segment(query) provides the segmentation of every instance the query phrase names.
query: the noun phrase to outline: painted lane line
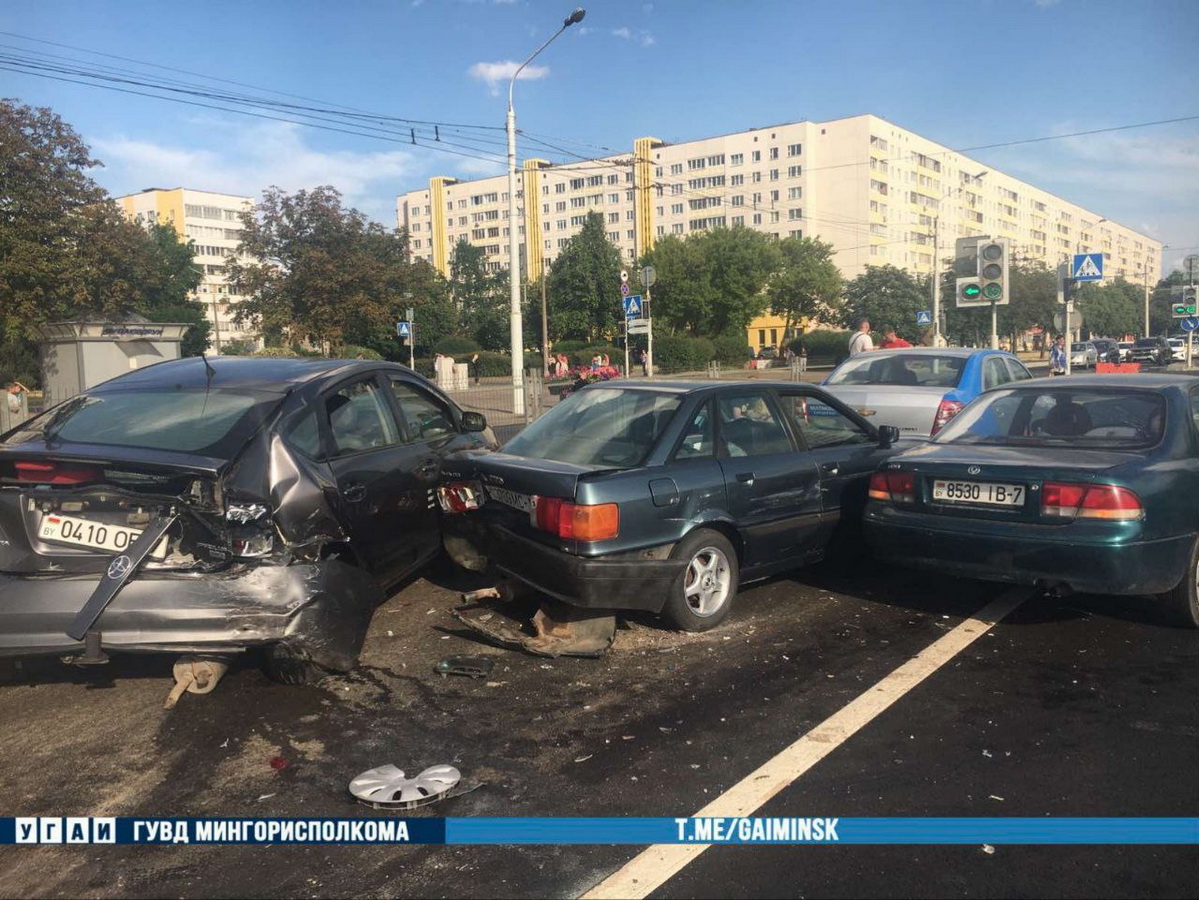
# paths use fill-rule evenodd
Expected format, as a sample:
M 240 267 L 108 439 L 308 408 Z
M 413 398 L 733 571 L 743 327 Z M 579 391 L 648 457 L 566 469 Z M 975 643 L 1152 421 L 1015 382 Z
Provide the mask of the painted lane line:
M 916 655 L 758 768 L 698 812 L 695 817 L 748 817 L 984 634 L 1030 596 L 1028 588 L 1014 588 L 1007 591 Z M 709 848 L 708 844 L 652 845 L 621 868 L 581 896 L 583 900 L 600 900 L 604 898 L 645 898 Z

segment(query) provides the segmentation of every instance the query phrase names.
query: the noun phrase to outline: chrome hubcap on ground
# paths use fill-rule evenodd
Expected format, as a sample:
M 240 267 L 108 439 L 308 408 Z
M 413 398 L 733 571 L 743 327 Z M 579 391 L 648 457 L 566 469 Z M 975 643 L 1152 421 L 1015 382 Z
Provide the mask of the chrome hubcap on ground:
M 709 616 L 715 613 L 722 607 L 728 596 L 731 588 L 731 569 L 728 559 L 720 549 L 713 547 L 704 547 L 692 557 L 685 574 L 684 585 L 685 599 L 692 612 L 701 617 Z

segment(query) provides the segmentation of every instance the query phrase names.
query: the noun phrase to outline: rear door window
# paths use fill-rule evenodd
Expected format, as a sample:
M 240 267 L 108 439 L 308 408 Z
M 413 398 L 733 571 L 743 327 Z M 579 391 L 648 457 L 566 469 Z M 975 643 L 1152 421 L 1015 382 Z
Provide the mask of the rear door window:
M 1008 370 L 1011 381 L 1029 380 L 1033 377 L 1024 365 L 1013 359 L 1005 359 L 1004 362 Z
M 869 431 L 834 407 L 820 399 L 800 393 L 783 393 L 782 398 L 783 402 L 808 447 L 813 450 L 829 447 L 874 443 L 876 439 Z
M 711 459 L 715 457 L 715 432 L 711 403 L 706 403 L 698 409 L 685 431 L 678 449 L 675 454 L 675 460 L 696 459 Z
M 989 390 L 1009 382 L 1011 377 L 1002 357 L 993 356 L 986 359 L 984 369 L 984 379 L 983 390 Z

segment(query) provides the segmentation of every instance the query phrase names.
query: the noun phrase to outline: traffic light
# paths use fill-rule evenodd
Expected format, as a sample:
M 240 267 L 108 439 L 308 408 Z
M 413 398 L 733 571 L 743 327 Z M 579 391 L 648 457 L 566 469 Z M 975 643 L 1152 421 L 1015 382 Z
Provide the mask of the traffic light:
M 956 306 L 963 307 L 989 305 L 989 301 L 985 300 L 982 295 L 982 289 L 979 278 L 975 277 L 956 278 Z
M 1172 318 L 1184 318 L 1196 316 L 1197 310 L 1196 286 L 1184 286 L 1180 294 L 1172 298 Z
M 1006 241 L 1002 239 L 981 242 L 978 246 L 978 276 L 983 300 L 1003 304 L 1010 303 L 1008 283 L 1008 250 Z

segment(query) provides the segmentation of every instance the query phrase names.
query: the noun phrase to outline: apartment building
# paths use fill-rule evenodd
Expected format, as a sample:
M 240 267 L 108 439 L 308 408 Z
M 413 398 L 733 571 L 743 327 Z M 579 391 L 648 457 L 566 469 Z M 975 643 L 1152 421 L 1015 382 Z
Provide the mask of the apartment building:
M 713 227 L 742 225 L 780 237 L 815 236 L 833 245 L 835 262 L 848 280 L 869 266 L 890 264 L 921 275 L 933 272 L 936 259 L 951 256 L 956 237 L 987 235 L 1009 239 L 1015 257 L 1055 265 L 1075 252 L 1104 252 L 1106 276 L 1147 282 L 1159 277 L 1161 242 L 871 114 L 823 122 L 789 123 L 674 144 L 651 137 L 636 138 L 631 153 L 559 165 L 537 158 L 525 160 L 519 174 L 518 226 L 525 276 L 536 279 L 580 228 L 590 210 L 603 214 L 608 236 L 632 262 L 665 235 L 683 236 Z M 508 199 L 506 175 L 465 182 L 439 175 L 424 188 L 397 197 L 397 224 L 411 232 L 411 252 L 447 274 L 452 247 L 463 238 L 484 249 L 493 272 L 508 268 Z
M 182 188 L 166 189 L 153 188 L 115 199 L 129 218 L 140 223 L 158 222 L 173 225 L 181 238 L 194 241 L 196 262 L 204 273 L 195 298 L 203 304 L 212 326 L 213 348 L 219 352 L 221 345 L 234 340 L 257 341 L 257 335 L 246 326 L 237 324 L 232 317 L 235 306 L 243 298 L 230 292 L 225 275 L 225 260 L 233 254 L 241 239 L 241 214 L 253 206 L 252 198 Z

